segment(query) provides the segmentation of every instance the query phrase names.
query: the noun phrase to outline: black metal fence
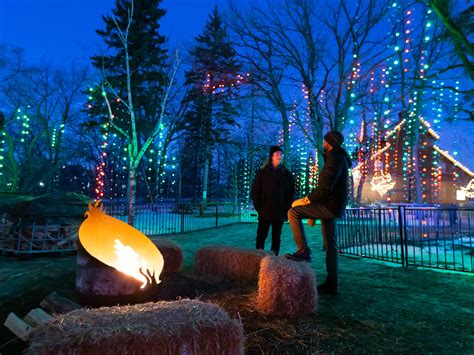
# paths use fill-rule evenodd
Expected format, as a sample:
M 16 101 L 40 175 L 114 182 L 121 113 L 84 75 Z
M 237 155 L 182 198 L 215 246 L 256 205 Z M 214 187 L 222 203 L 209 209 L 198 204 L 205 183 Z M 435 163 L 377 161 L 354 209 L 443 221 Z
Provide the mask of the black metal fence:
M 248 209 L 243 209 L 239 203 L 218 201 L 220 202 L 209 202 L 205 206 L 201 203 L 186 202 L 182 203 L 170 202 L 148 203 L 137 204 L 135 207 L 134 222 L 135 227 L 148 236 L 190 232 L 205 229 L 214 228 L 235 223 L 250 222 L 256 221 L 257 217 Z M 128 222 L 127 204 L 123 203 L 105 203 L 105 209 L 108 214 L 124 221 Z
M 257 220 L 256 214 L 249 209 L 242 208 L 239 202 L 210 202 L 205 205 L 198 203 L 179 203 L 171 202 L 147 203 L 137 202 L 134 211 L 134 226 L 148 236 L 181 233 L 219 227 L 236 223 L 253 222 Z M 48 223 L 27 222 L 23 220 L 14 218 L 5 213 L 0 214 L 0 253 L 19 255 L 48 254 L 66 253 L 75 251 L 78 231 L 82 218 L 69 220 L 62 218 L 61 222 L 55 221 Z M 106 213 L 125 222 L 128 222 L 128 206 L 125 202 L 115 201 L 104 203 Z
M 338 224 L 340 253 L 353 255 L 397 263 L 407 266 L 417 266 L 474 273 L 474 229 L 471 225 L 474 217 L 474 209 L 464 208 L 416 207 L 398 206 L 393 208 L 348 208 L 344 217 Z
M 347 254 L 397 263 L 407 266 L 418 266 L 474 273 L 474 230 L 471 226 L 474 216 L 474 209 L 456 208 L 397 206 L 380 208 L 348 208 L 345 216 L 338 224 L 340 253 Z M 244 208 L 237 202 L 210 202 L 206 204 L 187 202 L 179 203 L 171 202 L 137 203 L 135 207 L 135 217 L 134 226 L 148 236 L 182 233 L 218 227 L 235 223 L 256 222 L 258 217 L 252 209 Z M 28 224 L 15 222 L 2 215 L 0 221 L 0 251 L 15 254 L 49 253 L 73 251 L 79 225 L 58 223 L 48 224 Z M 128 222 L 127 204 L 115 201 L 114 203 L 104 203 L 107 214 Z

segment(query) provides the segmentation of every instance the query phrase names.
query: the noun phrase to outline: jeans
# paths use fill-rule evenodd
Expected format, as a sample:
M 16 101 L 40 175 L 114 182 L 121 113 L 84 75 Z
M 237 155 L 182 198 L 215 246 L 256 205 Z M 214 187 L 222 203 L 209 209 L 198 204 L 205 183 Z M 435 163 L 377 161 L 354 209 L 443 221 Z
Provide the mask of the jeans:
M 335 283 L 337 286 L 338 278 L 338 257 L 337 248 L 336 225 L 336 220 L 337 216 L 320 204 L 316 203 L 307 205 L 294 207 L 288 211 L 288 218 L 298 250 L 297 252 L 302 252 L 309 251 L 309 249 L 303 226 L 302 219 L 317 219 L 321 220 L 321 227 L 324 247 L 326 255 L 327 282 Z
M 279 254 L 281 239 L 281 234 L 283 222 L 279 222 L 264 220 L 259 217 L 258 222 L 257 234 L 256 245 L 256 249 L 264 249 L 265 242 L 271 225 L 272 228 L 272 239 L 271 250 L 277 255 Z

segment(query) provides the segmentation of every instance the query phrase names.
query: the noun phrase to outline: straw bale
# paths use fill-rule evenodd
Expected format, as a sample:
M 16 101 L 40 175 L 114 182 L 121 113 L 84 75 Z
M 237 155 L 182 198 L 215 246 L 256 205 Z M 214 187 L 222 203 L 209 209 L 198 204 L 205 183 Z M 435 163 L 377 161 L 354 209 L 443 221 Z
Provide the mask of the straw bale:
M 230 319 L 226 312 L 216 305 L 195 300 L 184 299 L 179 301 L 167 302 L 147 303 L 125 306 L 104 307 L 96 309 L 80 309 L 57 317 L 48 323 L 37 327 L 31 332 L 31 342 L 26 354 L 72 354 L 76 355 L 139 354 L 243 354 L 244 337 L 241 320 Z
M 260 271 L 258 284 L 257 307 L 260 312 L 267 315 L 307 315 L 312 313 L 316 308 L 317 302 L 316 279 L 315 275 L 309 264 L 304 262 L 291 261 L 283 257 L 271 256 L 263 257 L 260 267 Z
M 209 246 L 200 249 L 196 252 L 195 263 L 195 269 L 197 273 L 206 275 L 219 280 L 228 280 L 252 282 L 257 283 L 261 259 L 269 254 L 262 250 L 255 250 L 221 246 Z
M 179 271 L 182 265 L 183 259 L 183 253 L 180 247 L 177 243 L 173 241 L 168 239 L 161 238 L 153 240 L 153 242 L 157 247 L 161 253 L 164 259 L 164 264 L 163 273 L 175 273 Z

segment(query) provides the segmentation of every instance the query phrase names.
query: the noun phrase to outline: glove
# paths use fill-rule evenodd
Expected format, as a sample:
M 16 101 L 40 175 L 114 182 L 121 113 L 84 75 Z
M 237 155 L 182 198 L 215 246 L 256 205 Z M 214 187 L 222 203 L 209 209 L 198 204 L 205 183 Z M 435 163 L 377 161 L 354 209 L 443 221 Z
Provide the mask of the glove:
M 302 206 L 307 205 L 311 203 L 309 199 L 306 197 L 304 198 L 298 199 L 296 200 L 292 203 L 292 207 Z

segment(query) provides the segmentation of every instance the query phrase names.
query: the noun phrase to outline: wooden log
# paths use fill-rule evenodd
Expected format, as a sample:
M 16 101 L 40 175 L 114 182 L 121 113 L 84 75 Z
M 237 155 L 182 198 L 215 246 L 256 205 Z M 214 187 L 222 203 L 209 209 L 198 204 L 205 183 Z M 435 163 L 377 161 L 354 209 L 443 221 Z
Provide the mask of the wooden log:
M 58 249 L 69 244 L 76 242 L 78 239 L 78 227 L 71 229 L 69 234 L 65 237 L 59 241 L 58 241 L 57 245 Z
M 46 236 L 46 232 L 38 230 L 36 230 L 33 238 L 35 239 L 39 239 L 41 240 Z
M 53 318 L 53 316 L 52 316 L 40 308 L 35 308 L 30 311 L 24 318 L 25 321 L 29 324 L 33 326 L 36 326 L 47 322 Z
M 55 292 L 50 293 L 40 304 L 41 308 L 42 307 L 51 313 L 55 313 L 59 314 L 66 313 L 70 311 L 82 308 L 80 305 L 62 296 Z
M 38 243 L 34 243 L 31 238 L 31 234 L 30 236 L 26 236 L 18 231 L 15 231 L 14 236 L 19 244 L 19 250 L 23 251 L 30 250 L 36 250 L 40 249 L 40 244 Z
M 19 338 L 23 340 L 24 341 L 28 341 L 30 332 L 33 328 L 27 323 L 12 312 L 8 315 L 8 316 L 4 324 L 7 328 Z

